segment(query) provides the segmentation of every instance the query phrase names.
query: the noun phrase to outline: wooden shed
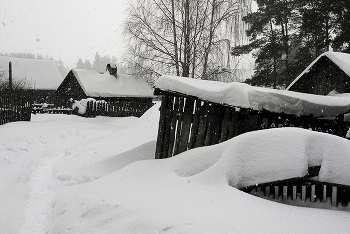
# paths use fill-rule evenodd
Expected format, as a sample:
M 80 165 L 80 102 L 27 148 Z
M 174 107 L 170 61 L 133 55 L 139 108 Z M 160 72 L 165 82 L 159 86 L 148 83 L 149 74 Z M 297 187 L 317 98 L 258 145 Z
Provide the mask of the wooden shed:
M 159 129 L 155 158 L 167 158 L 193 148 L 212 145 L 222 142 L 243 133 L 267 128 L 292 126 L 315 130 L 345 137 L 348 129 L 348 122 L 344 121 L 344 114 L 350 110 L 350 98 L 322 96 L 250 86 L 246 84 L 236 82 L 226 83 L 171 76 L 162 76 L 155 84 L 157 94 L 162 95 Z
M 332 92 L 343 93 L 350 93 L 350 54 L 345 53 L 335 52 L 328 51 L 322 54 L 318 57 L 287 87 L 287 90 L 320 95 L 327 95 Z
M 126 113 L 138 116 L 144 113 L 147 109 L 153 105 L 152 101 L 154 97 L 152 88 L 141 78 L 123 74 L 117 74 L 117 70 L 116 66 L 107 65 L 107 71 L 102 74 L 94 70 L 78 69 L 73 69 L 68 73 L 66 77 L 58 88 L 56 93 L 59 99 L 63 100 L 67 100 L 71 99 L 78 100 L 89 98 L 93 98 L 97 100 L 105 100 L 113 109 L 117 109 L 120 115 L 125 117 Z M 132 109 L 134 113 L 126 111 Z M 124 115 L 121 111 L 125 112 Z

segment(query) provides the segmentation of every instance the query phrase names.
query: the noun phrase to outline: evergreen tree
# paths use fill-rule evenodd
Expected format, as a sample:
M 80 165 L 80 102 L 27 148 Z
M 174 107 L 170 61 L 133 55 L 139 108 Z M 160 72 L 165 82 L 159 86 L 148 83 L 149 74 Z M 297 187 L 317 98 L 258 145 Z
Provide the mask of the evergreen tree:
M 97 53 L 99 52 L 96 52 L 92 67 L 93 69 L 97 71 L 102 72 L 101 69 L 101 56 Z
M 251 25 L 247 33 L 251 40 L 251 43 L 245 46 L 236 47 L 232 49 L 232 54 L 237 55 L 253 51 L 256 58 L 256 70 L 252 78 L 245 81 L 253 85 L 279 87 L 285 87 L 320 54 L 330 49 L 334 49 L 342 51 L 350 51 L 350 38 L 349 34 L 350 26 L 350 2 L 346 0 L 335 1 L 331 0 L 257 0 L 259 11 L 249 14 L 243 19 Z
M 93 69 L 91 63 L 88 59 L 85 59 L 85 60 L 83 65 L 84 69 L 91 70 Z
M 76 68 L 79 69 L 85 69 L 83 61 L 80 57 L 78 61 L 76 64 Z

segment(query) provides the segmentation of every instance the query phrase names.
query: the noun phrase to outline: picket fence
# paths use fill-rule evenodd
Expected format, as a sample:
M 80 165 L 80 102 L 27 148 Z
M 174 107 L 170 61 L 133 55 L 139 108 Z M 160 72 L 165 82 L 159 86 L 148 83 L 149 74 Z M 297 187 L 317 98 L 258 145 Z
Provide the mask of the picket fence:
M 18 92 L 5 91 L 1 91 L 0 94 L 0 125 L 2 125 L 10 122 L 23 121 L 30 121 L 31 117 L 31 103 L 28 101 L 26 101 L 22 94 Z
M 132 116 L 139 117 L 143 115 L 149 108 L 153 106 L 152 98 L 146 98 L 124 97 L 120 97 L 112 99 L 101 101 L 91 101 L 87 102 L 87 106 L 85 114 L 82 116 L 89 117 L 103 116 L 116 117 L 123 117 Z M 73 113 L 77 113 L 75 110 Z

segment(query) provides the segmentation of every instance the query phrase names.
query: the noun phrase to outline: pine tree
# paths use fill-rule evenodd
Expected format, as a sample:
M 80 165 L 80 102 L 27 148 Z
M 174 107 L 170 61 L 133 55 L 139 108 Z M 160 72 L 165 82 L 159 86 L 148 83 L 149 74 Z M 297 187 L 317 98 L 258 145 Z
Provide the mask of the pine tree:
M 101 69 L 101 56 L 97 53 L 99 52 L 96 52 L 92 67 L 93 69 L 97 71 L 102 72 Z
M 85 69 L 83 61 L 80 57 L 78 61 L 76 64 L 76 68 L 79 69 Z

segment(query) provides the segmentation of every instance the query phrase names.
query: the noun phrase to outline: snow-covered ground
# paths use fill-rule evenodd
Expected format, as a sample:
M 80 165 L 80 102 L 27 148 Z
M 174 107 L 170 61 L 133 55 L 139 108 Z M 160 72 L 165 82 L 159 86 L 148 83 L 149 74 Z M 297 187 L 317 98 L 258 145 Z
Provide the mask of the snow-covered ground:
M 292 128 L 268 130 L 245 134 L 221 144 L 191 150 L 169 159 L 155 160 L 154 156 L 159 116 L 158 104 L 139 118 L 132 117 L 120 118 L 97 117 L 89 119 L 76 116 L 41 114 L 33 116 L 32 121 L 11 123 L 0 126 L 0 233 L 48 233 L 52 234 L 71 233 L 225 233 L 348 233 L 350 229 L 350 212 L 307 208 L 290 206 L 258 198 L 240 191 L 236 187 L 286 177 L 303 175 L 308 165 L 321 163 L 324 167 L 322 180 L 337 182 L 339 178 L 333 168 L 340 168 L 342 175 L 346 176 L 348 171 L 336 162 L 347 160 L 349 141 L 325 134 Z M 275 142 L 287 142 L 282 147 Z M 337 154 L 339 160 L 334 160 L 331 156 Z

